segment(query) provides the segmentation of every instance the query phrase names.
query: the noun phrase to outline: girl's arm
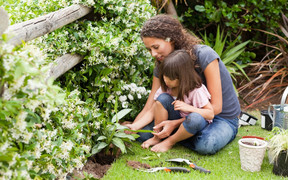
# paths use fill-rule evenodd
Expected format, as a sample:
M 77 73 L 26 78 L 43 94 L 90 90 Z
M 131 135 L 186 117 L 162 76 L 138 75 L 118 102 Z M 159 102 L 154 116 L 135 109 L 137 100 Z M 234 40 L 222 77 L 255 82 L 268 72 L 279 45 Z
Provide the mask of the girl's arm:
M 209 102 L 204 106 L 202 108 L 198 108 L 188 104 L 184 102 L 179 100 L 175 100 L 172 104 L 174 105 L 174 109 L 177 110 L 182 111 L 187 113 L 191 113 L 194 112 L 198 113 L 204 118 L 207 120 L 212 120 L 214 117 L 214 111 L 212 106 L 210 102 Z
M 210 101 L 214 111 L 214 115 L 216 115 L 222 112 L 222 88 L 220 74 L 219 64 L 218 59 L 216 59 L 211 62 L 211 63 L 207 65 L 206 69 L 204 71 L 205 78 L 207 83 L 207 88 L 209 92 L 211 95 L 211 99 Z

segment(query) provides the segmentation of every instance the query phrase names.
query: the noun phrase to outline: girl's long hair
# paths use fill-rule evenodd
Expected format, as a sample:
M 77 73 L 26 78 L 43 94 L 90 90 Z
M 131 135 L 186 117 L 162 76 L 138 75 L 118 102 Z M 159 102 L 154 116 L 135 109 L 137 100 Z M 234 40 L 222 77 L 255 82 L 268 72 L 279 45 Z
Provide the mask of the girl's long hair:
M 159 67 L 160 73 L 160 77 L 161 88 L 166 92 L 168 88 L 165 83 L 163 76 L 165 76 L 172 80 L 178 79 L 179 81 L 179 86 L 177 98 L 179 100 L 184 100 L 184 95 L 188 96 L 190 91 L 194 90 L 196 88 L 200 88 L 202 84 L 202 81 L 200 77 L 196 71 L 194 66 L 194 62 L 191 58 L 189 54 L 184 50 L 175 50 L 166 57 L 161 63 Z

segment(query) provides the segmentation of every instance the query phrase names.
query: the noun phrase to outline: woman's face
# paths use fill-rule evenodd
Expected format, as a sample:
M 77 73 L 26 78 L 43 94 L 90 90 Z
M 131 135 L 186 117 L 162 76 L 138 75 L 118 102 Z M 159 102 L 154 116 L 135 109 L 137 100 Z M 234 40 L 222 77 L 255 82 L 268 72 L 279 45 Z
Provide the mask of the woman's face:
M 146 47 L 146 48 L 156 60 L 161 61 L 173 51 L 174 51 L 174 46 L 172 42 L 169 42 L 162 39 L 151 37 L 146 37 L 142 38 L 143 42 Z

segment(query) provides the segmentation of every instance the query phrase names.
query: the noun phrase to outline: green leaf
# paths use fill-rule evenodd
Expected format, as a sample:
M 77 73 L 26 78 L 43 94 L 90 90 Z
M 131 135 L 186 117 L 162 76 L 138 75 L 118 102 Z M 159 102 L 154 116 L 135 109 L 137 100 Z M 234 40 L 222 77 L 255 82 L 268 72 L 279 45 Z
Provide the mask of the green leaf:
M 136 132 L 149 133 L 156 133 L 154 131 L 150 130 L 136 130 L 126 129 L 127 131 Z
M 123 141 L 119 138 L 116 137 L 112 139 L 112 143 L 121 150 L 122 153 L 126 153 L 127 151 L 126 152 L 126 147 Z
M 115 115 L 113 116 L 112 121 L 113 123 L 117 122 L 130 112 L 132 109 L 124 109 L 120 111 Z
M 249 40 L 247 41 L 246 41 L 238 45 L 233 48 L 232 47 L 229 51 L 225 52 L 226 53 L 222 56 L 226 57 L 230 56 L 234 54 L 239 51 L 243 52 L 244 51 L 244 47 L 251 41 Z
M 107 139 L 107 137 L 103 136 L 101 136 L 97 138 L 97 141 L 101 141 L 102 140 Z
M 201 12 L 205 12 L 205 7 L 201 5 L 196 5 L 195 8 L 196 11 Z
M 134 136 L 132 136 L 132 135 L 120 132 L 117 132 L 113 135 L 116 137 L 121 138 L 125 138 L 129 139 L 133 141 L 135 140 Z
M 106 147 L 108 146 L 108 144 L 104 142 L 101 142 L 97 144 L 92 148 L 92 154 L 96 154 Z

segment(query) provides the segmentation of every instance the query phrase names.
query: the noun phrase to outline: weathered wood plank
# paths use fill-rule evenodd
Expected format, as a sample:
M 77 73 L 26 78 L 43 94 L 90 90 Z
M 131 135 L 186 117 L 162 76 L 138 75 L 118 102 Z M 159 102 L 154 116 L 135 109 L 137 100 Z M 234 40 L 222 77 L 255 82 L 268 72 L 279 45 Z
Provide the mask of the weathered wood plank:
M 44 35 L 64 26 L 88 14 L 92 9 L 84 6 L 82 5 L 72 5 L 72 6 L 65 8 L 37 18 L 17 24 L 7 27 L 9 28 L 5 31 L 9 36 L 13 37 L 7 42 L 14 45 L 18 45 L 22 43 L 22 41 L 26 42 L 28 41 Z
M 6 30 L 9 25 L 9 18 L 8 14 L 4 9 L 0 7 L 0 35 L 2 35 L 2 33 Z
M 54 63 L 50 69 L 49 75 L 47 79 L 52 77 L 52 78 L 56 79 L 72 68 L 83 60 L 83 57 L 79 55 L 75 54 L 76 55 L 66 54 L 56 59 Z

